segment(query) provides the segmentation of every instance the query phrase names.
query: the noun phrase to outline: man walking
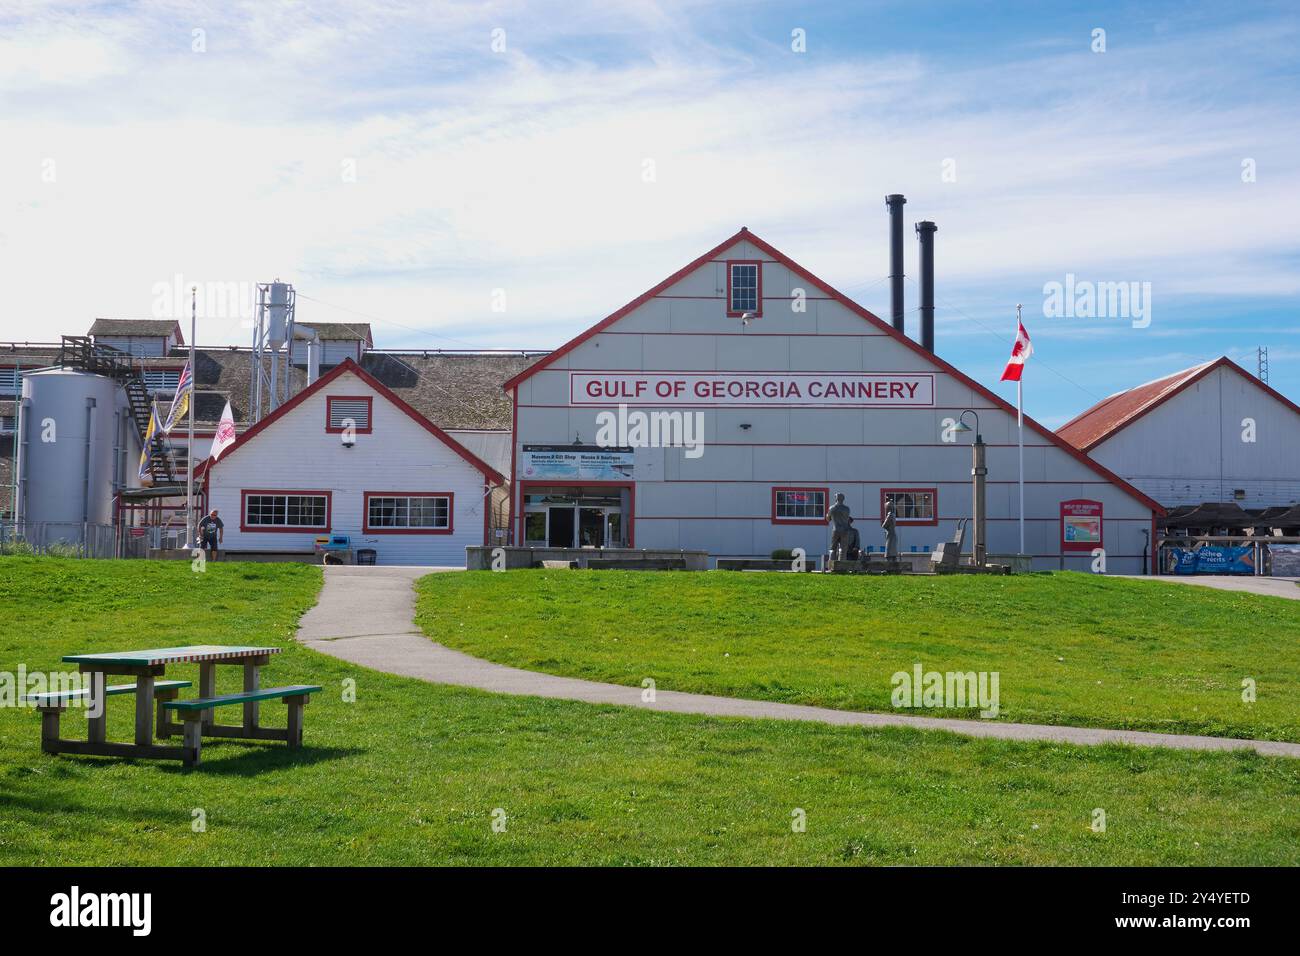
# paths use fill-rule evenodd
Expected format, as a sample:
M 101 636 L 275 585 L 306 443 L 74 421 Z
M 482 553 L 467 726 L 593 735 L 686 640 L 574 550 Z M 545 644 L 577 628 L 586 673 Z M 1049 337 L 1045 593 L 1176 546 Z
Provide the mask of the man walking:
M 218 549 L 224 538 L 224 525 L 219 516 L 218 510 L 214 508 L 211 512 L 200 521 L 198 528 L 203 550 L 209 552 L 208 560 L 217 560 Z

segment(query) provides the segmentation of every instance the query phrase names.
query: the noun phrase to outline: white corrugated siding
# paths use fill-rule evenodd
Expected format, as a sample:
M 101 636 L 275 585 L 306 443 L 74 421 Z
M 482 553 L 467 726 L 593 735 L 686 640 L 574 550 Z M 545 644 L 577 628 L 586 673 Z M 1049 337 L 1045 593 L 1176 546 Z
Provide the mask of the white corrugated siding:
M 303 550 L 312 548 L 315 533 L 247 532 L 240 530 L 241 490 L 330 491 L 332 499 L 331 530 L 351 534 L 354 547 L 376 548 L 380 564 L 465 566 L 465 546 L 482 544 L 484 520 L 483 477 L 474 467 L 354 375 L 344 374 L 267 428 L 211 471 L 209 507 L 219 508 L 226 526 L 225 547 L 230 550 Z M 453 492 L 453 534 L 363 534 L 363 497 L 365 492 Z M 325 432 L 326 397 L 330 395 L 373 395 L 373 434 L 357 434 L 355 447 L 345 449 L 338 435 Z
M 742 242 L 714 262 L 704 265 L 519 385 L 518 444 L 570 443 L 576 433 L 591 441 L 600 408 L 569 405 L 569 370 L 935 372 L 936 407 L 876 409 L 786 408 L 704 408 L 705 455 L 688 460 L 681 449 L 640 449 L 636 455 L 635 546 L 650 548 L 703 548 L 715 556 L 766 556 L 775 548 L 804 547 L 811 555 L 825 552 L 830 535 L 824 526 L 774 524 L 770 517 L 773 486 L 820 485 L 845 494 L 865 544 L 884 544 L 878 525 L 881 487 L 937 487 L 939 525 L 898 526 L 901 550 L 923 550 L 951 537 L 956 519 L 971 515 L 970 435 L 959 436 L 956 444 L 941 442 L 942 422 L 975 408 L 988 450 L 988 548 L 991 553 L 1014 553 L 1018 548 L 1016 419 L 782 265 L 766 260 L 763 269 L 764 315 L 746 328 L 725 314 L 725 270 L 721 259 L 768 259 L 757 248 Z M 1025 430 L 1026 550 L 1035 555 L 1035 567 L 1088 569 L 1090 556 L 1060 555 L 1059 506 L 1063 500 L 1082 498 L 1103 501 L 1107 570 L 1138 573 L 1152 511 L 1092 469 L 1036 433 Z M 792 311 L 789 298 L 796 287 L 806 291 L 806 312 Z

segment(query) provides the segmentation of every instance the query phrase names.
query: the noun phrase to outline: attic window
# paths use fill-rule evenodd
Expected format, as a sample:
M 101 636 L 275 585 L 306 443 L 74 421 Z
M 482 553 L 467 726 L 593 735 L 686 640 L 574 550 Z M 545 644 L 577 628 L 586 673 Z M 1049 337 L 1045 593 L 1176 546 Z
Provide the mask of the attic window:
M 350 427 L 353 433 L 367 434 L 372 432 L 372 396 L 327 396 L 327 414 L 326 433 L 341 433 Z
M 762 296 L 761 263 L 757 261 L 727 261 L 727 284 L 728 316 L 740 316 L 748 312 L 758 316 L 762 315 Z

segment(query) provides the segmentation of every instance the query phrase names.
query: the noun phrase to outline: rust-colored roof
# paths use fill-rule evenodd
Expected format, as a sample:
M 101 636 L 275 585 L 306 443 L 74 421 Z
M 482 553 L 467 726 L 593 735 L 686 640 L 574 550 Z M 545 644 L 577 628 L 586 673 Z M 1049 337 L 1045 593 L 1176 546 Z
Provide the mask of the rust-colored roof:
M 1233 364 L 1225 357 L 1215 361 L 1207 362 L 1109 396 L 1085 411 L 1057 430 L 1058 435 L 1080 450 L 1087 452 L 1116 432 L 1224 363 Z

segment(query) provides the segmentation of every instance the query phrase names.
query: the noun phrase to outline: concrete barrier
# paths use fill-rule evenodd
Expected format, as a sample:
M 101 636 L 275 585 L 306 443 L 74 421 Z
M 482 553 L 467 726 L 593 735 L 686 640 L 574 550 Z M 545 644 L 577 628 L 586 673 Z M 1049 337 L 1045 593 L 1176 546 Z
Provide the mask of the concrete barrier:
M 466 547 L 466 567 L 470 570 L 493 570 L 493 553 L 500 551 L 504 570 L 540 567 L 543 562 L 562 562 L 574 564 L 580 568 L 586 568 L 592 560 L 602 562 L 604 566 L 620 565 L 626 567 L 639 562 L 680 562 L 684 570 L 701 571 L 708 569 L 709 555 L 707 551 L 656 549 L 606 548 L 539 548 L 510 546 L 500 548 L 477 546 Z

